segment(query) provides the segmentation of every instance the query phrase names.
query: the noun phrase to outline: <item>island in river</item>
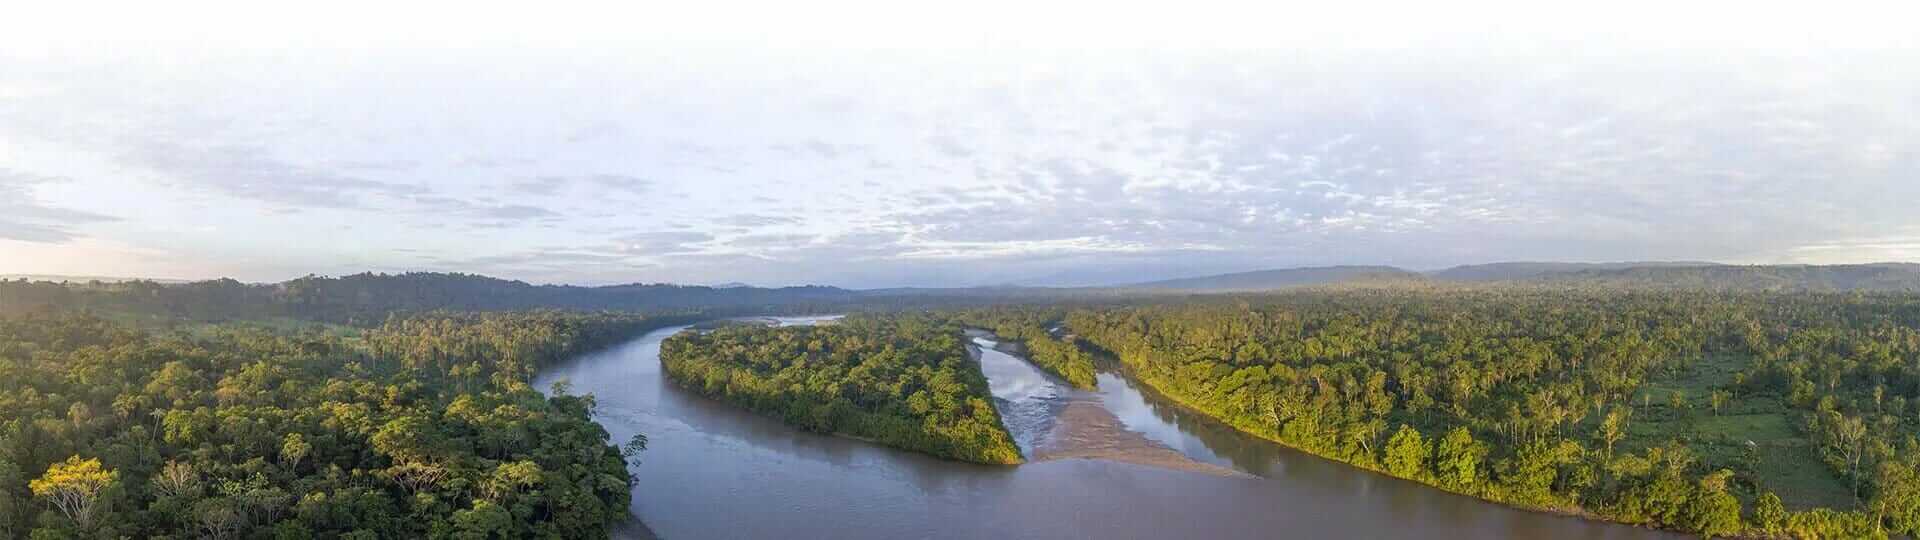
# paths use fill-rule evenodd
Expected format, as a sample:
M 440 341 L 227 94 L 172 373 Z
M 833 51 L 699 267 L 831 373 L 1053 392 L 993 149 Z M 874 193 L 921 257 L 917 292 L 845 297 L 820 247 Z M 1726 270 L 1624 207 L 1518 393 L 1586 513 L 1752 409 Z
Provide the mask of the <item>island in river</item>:
M 844 436 L 963 461 L 986 464 L 1015 464 L 1023 460 L 991 401 L 988 384 L 957 334 L 935 320 L 911 315 L 850 317 L 832 325 L 787 326 L 734 325 L 676 335 L 662 344 L 661 362 L 668 377 L 684 388 L 776 418 L 801 429 Z

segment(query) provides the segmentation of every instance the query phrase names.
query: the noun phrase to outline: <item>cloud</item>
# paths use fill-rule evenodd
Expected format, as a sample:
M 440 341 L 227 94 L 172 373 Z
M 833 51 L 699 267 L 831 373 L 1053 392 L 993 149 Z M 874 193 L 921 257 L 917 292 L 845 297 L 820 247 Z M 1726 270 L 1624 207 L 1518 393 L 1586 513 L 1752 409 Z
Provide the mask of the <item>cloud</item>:
M 754 228 L 787 225 L 796 225 L 804 222 L 802 218 L 795 216 L 788 216 L 757 214 L 737 214 L 714 219 L 712 222 L 718 225 L 734 227 Z
M 803 146 L 822 157 L 829 159 L 834 159 L 838 157 L 849 149 L 821 141 L 815 140 L 810 140 L 803 143 Z
M 550 219 L 560 217 L 560 213 L 544 208 L 521 204 L 486 204 L 448 197 L 424 195 L 407 198 L 431 214 L 437 216 L 457 216 L 489 220 L 508 221 L 520 221 Z
M 47 206 L 40 203 L 30 190 L 31 185 L 64 182 L 64 178 L 36 175 L 0 167 L 0 239 L 5 239 L 41 243 L 65 243 L 81 236 L 75 228 L 87 224 L 116 221 L 120 219 L 111 216 L 76 210 Z
M 381 172 L 403 172 L 415 170 L 420 166 L 417 161 L 405 159 L 390 159 L 388 160 L 344 160 L 331 163 L 329 167 L 342 169 Z
M 572 176 L 543 175 L 516 181 L 507 185 L 510 191 L 527 195 L 550 196 L 558 195 L 571 189 L 580 189 L 592 193 L 604 193 L 609 191 L 627 194 L 640 194 L 650 191 L 655 183 L 651 181 L 637 176 L 614 174 L 595 174 L 594 175 Z
M 613 252 L 629 255 L 661 255 L 693 252 L 699 249 L 693 245 L 710 241 L 715 237 L 705 232 L 659 231 L 630 234 L 613 239 Z
M 946 135 L 938 135 L 926 139 L 927 144 L 934 149 L 951 158 L 963 159 L 972 157 L 973 152 L 960 143 L 957 139 Z
M 567 178 L 556 176 L 538 176 L 509 183 L 509 190 L 522 194 L 544 196 L 549 196 L 557 194 L 571 181 Z
M 1318 264 L 1383 263 L 1422 267 L 1512 259 L 1852 260 L 1913 254 L 1911 201 L 1919 200 L 1920 64 L 1890 57 L 1655 58 L 1623 64 L 1576 56 L 1510 57 L 1370 53 L 1302 62 L 1281 56 L 1148 55 L 1120 58 L 1034 55 L 940 71 L 948 61 L 904 55 L 868 59 L 857 79 L 835 68 L 847 58 L 783 61 L 777 70 L 754 70 L 775 57 L 665 64 L 523 65 L 524 57 L 435 58 L 441 67 L 510 67 L 511 78 L 476 77 L 460 93 L 439 92 L 443 70 L 407 70 L 400 59 L 375 58 L 365 71 L 305 65 L 322 85 L 289 85 L 285 94 L 220 90 L 272 66 L 207 61 L 189 73 L 132 61 L 54 78 L 44 69 L 3 70 L 42 90 L 0 106 L 0 134 L 19 163 L 72 165 L 63 172 L 107 194 L 120 182 L 161 181 L 138 190 L 156 215 L 185 215 L 220 194 L 219 211 L 252 219 L 229 230 L 349 224 L 388 233 L 314 257 L 351 258 L 379 245 L 448 245 L 447 253 L 511 253 L 466 262 L 558 279 L 649 264 L 652 275 L 692 282 L 814 280 L 854 285 L 975 283 L 1040 276 L 1058 280 Z M 63 241 L 108 218 L 34 200 L 53 189 L 0 191 L 6 237 Z M 235 268 L 275 255 L 236 234 L 203 241 Z M 544 105 L 610 88 L 627 90 L 557 108 Z M 579 84 L 563 89 L 523 83 L 559 75 Z M 126 178 L 89 156 L 122 157 Z
M 170 143 L 150 141 L 133 145 L 120 158 L 127 164 L 157 172 L 184 185 L 214 191 L 228 196 L 297 207 L 344 208 L 366 208 L 366 196 L 404 196 L 425 193 L 425 188 L 375 181 L 296 164 L 276 158 L 264 147 L 222 145 L 207 147 L 193 147 Z
M 633 194 L 644 193 L 651 190 L 654 185 L 653 181 L 636 176 L 613 174 L 600 174 L 587 177 L 588 181 L 600 188 L 621 191 Z
M 760 234 L 756 235 L 743 235 L 730 238 L 724 241 L 723 245 L 730 247 L 749 249 L 784 248 L 793 248 L 803 246 L 813 241 L 817 237 L 813 235 L 801 234 Z
M 493 169 L 528 166 L 535 164 L 534 160 L 523 158 L 488 156 L 468 156 L 458 161 L 455 165 L 462 168 Z

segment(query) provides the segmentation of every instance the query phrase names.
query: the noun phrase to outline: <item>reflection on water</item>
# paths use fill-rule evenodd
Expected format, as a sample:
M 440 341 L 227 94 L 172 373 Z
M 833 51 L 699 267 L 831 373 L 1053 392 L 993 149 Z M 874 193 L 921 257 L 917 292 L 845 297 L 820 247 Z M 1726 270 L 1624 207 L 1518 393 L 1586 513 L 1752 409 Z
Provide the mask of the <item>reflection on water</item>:
M 670 539 L 747 538 L 1417 538 L 1636 538 L 1660 536 L 1652 531 L 1518 511 L 1363 472 L 1208 427 L 1157 407 L 1153 396 L 1135 392 L 1144 408 L 1131 405 L 1125 387 L 1102 375 L 1100 396 L 1134 429 L 1200 459 L 1221 459 L 1266 478 L 1232 478 L 1104 461 L 1077 459 L 1037 462 L 1015 467 L 962 464 L 829 436 L 805 433 L 676 388 L 660 376 L 658 344 L 678 328 L 663 330 L 550 370 L 537 381 L 542 389 L 561 377 L 598 398 L 596 417 L 618 441 L 644 431 L 652 442 L 637 466 L 632 510 L 653 532 Z M 1000 388 L 1044 402 L 1045 390 L 1023 383 Z
M 1060 398 L 1065 388 L 1030 364 L 996 348 L 1000 344 L 991 338 L 975 336 L 971 338 L 974 345 L 970 349 L 978 359 L 1003 422 L 1024 455 L 1031 458 L 1040 441 L 1053 429 L 1054 422 L 1063 403 Z

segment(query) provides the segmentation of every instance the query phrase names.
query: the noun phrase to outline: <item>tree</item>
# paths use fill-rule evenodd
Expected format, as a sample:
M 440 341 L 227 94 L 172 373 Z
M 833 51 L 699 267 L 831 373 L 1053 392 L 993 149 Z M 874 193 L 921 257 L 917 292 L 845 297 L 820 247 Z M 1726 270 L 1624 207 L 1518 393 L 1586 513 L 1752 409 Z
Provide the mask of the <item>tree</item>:
M 1424 479 L 1427 475 L 1427 463 L 1431 456 L 1432 448 L 1418 430 L 1403 424 L 1399 430 L 1391 437 L 1385 449 L 1386 454 L 1385 463 L 1389 472 L 1396 476 L 1412 479 Z
M 1708 538 L 1735 535 L 1743 530 L 1741 519 L 1741 505 L 1737 498 L 1727 492 L 1727 480 L 1733 475 L 1732 471 L 1723 469 L 1707 475 L 1700 480 L 1689 510 L 1689 520 L 1691 528 L 1696 532 Z
M 1722 390 L 1715 390 L 1709 393 L 1709 401 L 1711 410 L 1716 417 L 1724 406 L 1729 402 L 1731 395 L 1729 392 Z
M 118 471 L 104 469 L 97 458 L 82 459 L 75 454 L 63 462 L 53 464 L 43 476 L 30 482 L 29 487 L 36 496 L 46 498 L 64 515 L 84 529 L 91 528 L 102 492 L 117 483 Z
M 192 497 L 198 494 L 200 479 L 199 475 L 191 464 L 184 462 L 167 461 L 163 466 L 150 480 L 155 494 L 164 497 Z
M 235 506 L 234 501 L 220 496 L 199 501 L 192 509 L 197 517 L 196 525 L 202 537 L 219 540 L 238 537 L 245 524 L 245 517 Z
M 1827 428 L 1829 432 L 1831 450 L 1847 465 L 1854 498 L 1859 500 L 1859 465 L 1864 453 L 1864 443 L 1867 433 L 1865 424 L 1860 418 L 1846 416 L 1836 410 L 1829 410 Z
M 1789 514 L 1780 498 L 1771 491 L 1763 493 L 1757 498 L 1754 511 L 1755 525 L 1769 536 L 1776 536 L 1783 533 L 1788 523 Z
M 434 313 L 393 318 L 383 325 L 336 333 L 288 332 L 245 325 L 216 325 L 184 334 L 154 334 L 89 316 L 0 318 L 0 536 L 27 536 L 28 502 L 41 504 L 36 538 L 415 538 L 451 535 L 455 513 L 483 494 L 495 465 L 509 464 L 509 472 L 491 493 L 510 502 L 507 537 L 604 537 L 631 502 L 632 478 L 604 429 L 594 424 L 582 397 L 545 396 L 522 382 L 534 369 L 686 318 L 611 314 L 531 312 L 471 314 Z M 45 475 L 24 475 L 14 463 L 34 462 Z
M 280 453 L 283 463 L 290 469 L 297 468 L 299 464 L 312 450 L 311 444 L 307 443 L 301 433 L 289 433 L 284 437 Z
M 0 486 L 10 486 L 0 490 L 0 537 L 11 538 L 15 536 L 13 528 L 14 522 L 13 516 L 24 507 L 23 501 L 15 500 L 15 492 L 17 488 L 10 487 L 19 485 L 24 478 L 16 464 L 0 457 Z
M 543 472 L 538 464 L 531 461 L 519 461 L 499 464 L 481 487 L 481 493 L 486 500 L 496 503 L 503 503 L 511 494 L 538 486 L 543 480 Z
M 1599 427 L 1599 437 L 1603 443 L 1607 457 L 1611 458 L 1615 444 L 1625 436 L 1625 427 L 1630 413 L 1616 406 L 1616 407 L 1605 415 Z
M 1457 427 L 1446 434 L 1439 443 L 1436 453 L 1436 470 L 1438 478 L 1447 486 L 1457 490 L 1470 492 L 1478 488 L 1477 481 L 1481 474 L 1481 464 L 1488 451 L 1484 445 L 1474 439 L 1470 432 L 1464 427 Z
M 1909 535 L 1920 532 L 1920 477 L 1913 468 L 1902 463 L 1890 460 L 1881 463 L 1875 475 L 1875 493 L 1868 503 L 1868 508 L 1873 514 L 1876 526 L 1883 523 L 1891 525 L 1892 532 Z
M 452 518 L 454 531 L 451 537 L 462 540 L 483 540 L 516 538 L 513 516 L 504 508 L 490 501 L 483 500 L 475 502 L 472 508 L 455 512 Z

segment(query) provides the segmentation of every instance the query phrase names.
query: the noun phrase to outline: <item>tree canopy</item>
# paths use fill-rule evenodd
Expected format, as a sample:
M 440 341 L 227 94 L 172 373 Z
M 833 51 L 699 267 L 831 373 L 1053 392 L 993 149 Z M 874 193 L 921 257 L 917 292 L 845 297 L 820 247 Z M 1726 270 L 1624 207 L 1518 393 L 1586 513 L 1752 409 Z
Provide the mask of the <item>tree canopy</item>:
M 220 327 L 200 332 L 150 333 L 91 316 L 0 318 L 0 537 L 71 538 L 181 538 L 426 537 L 497 538 L 605 536 L 611 524 L 626 518 L 632 478 L 606 431 L 589 419 L 593 397 L 540 393 L 527 384 L 540 366 L 686 318 L 527 312 L 485 315 L 442 313 L 397 318 L 355 335 L 316 332 L 276 333 L 254 328 Z
M 977 363 L 970 359 L 958 328 L 925 316 L 852 316 L 829 325 L 778 327 L 735 325 L 704 332 L 692 331 L 673 336 L 662 345 L 661 359 L 667 376 L 681 386 L 765 414 L 810 431 L 842 434 L 938 456 L 986 464 L 1013 464 L 1023 460 L 1019 450 L 1003 426 Z

